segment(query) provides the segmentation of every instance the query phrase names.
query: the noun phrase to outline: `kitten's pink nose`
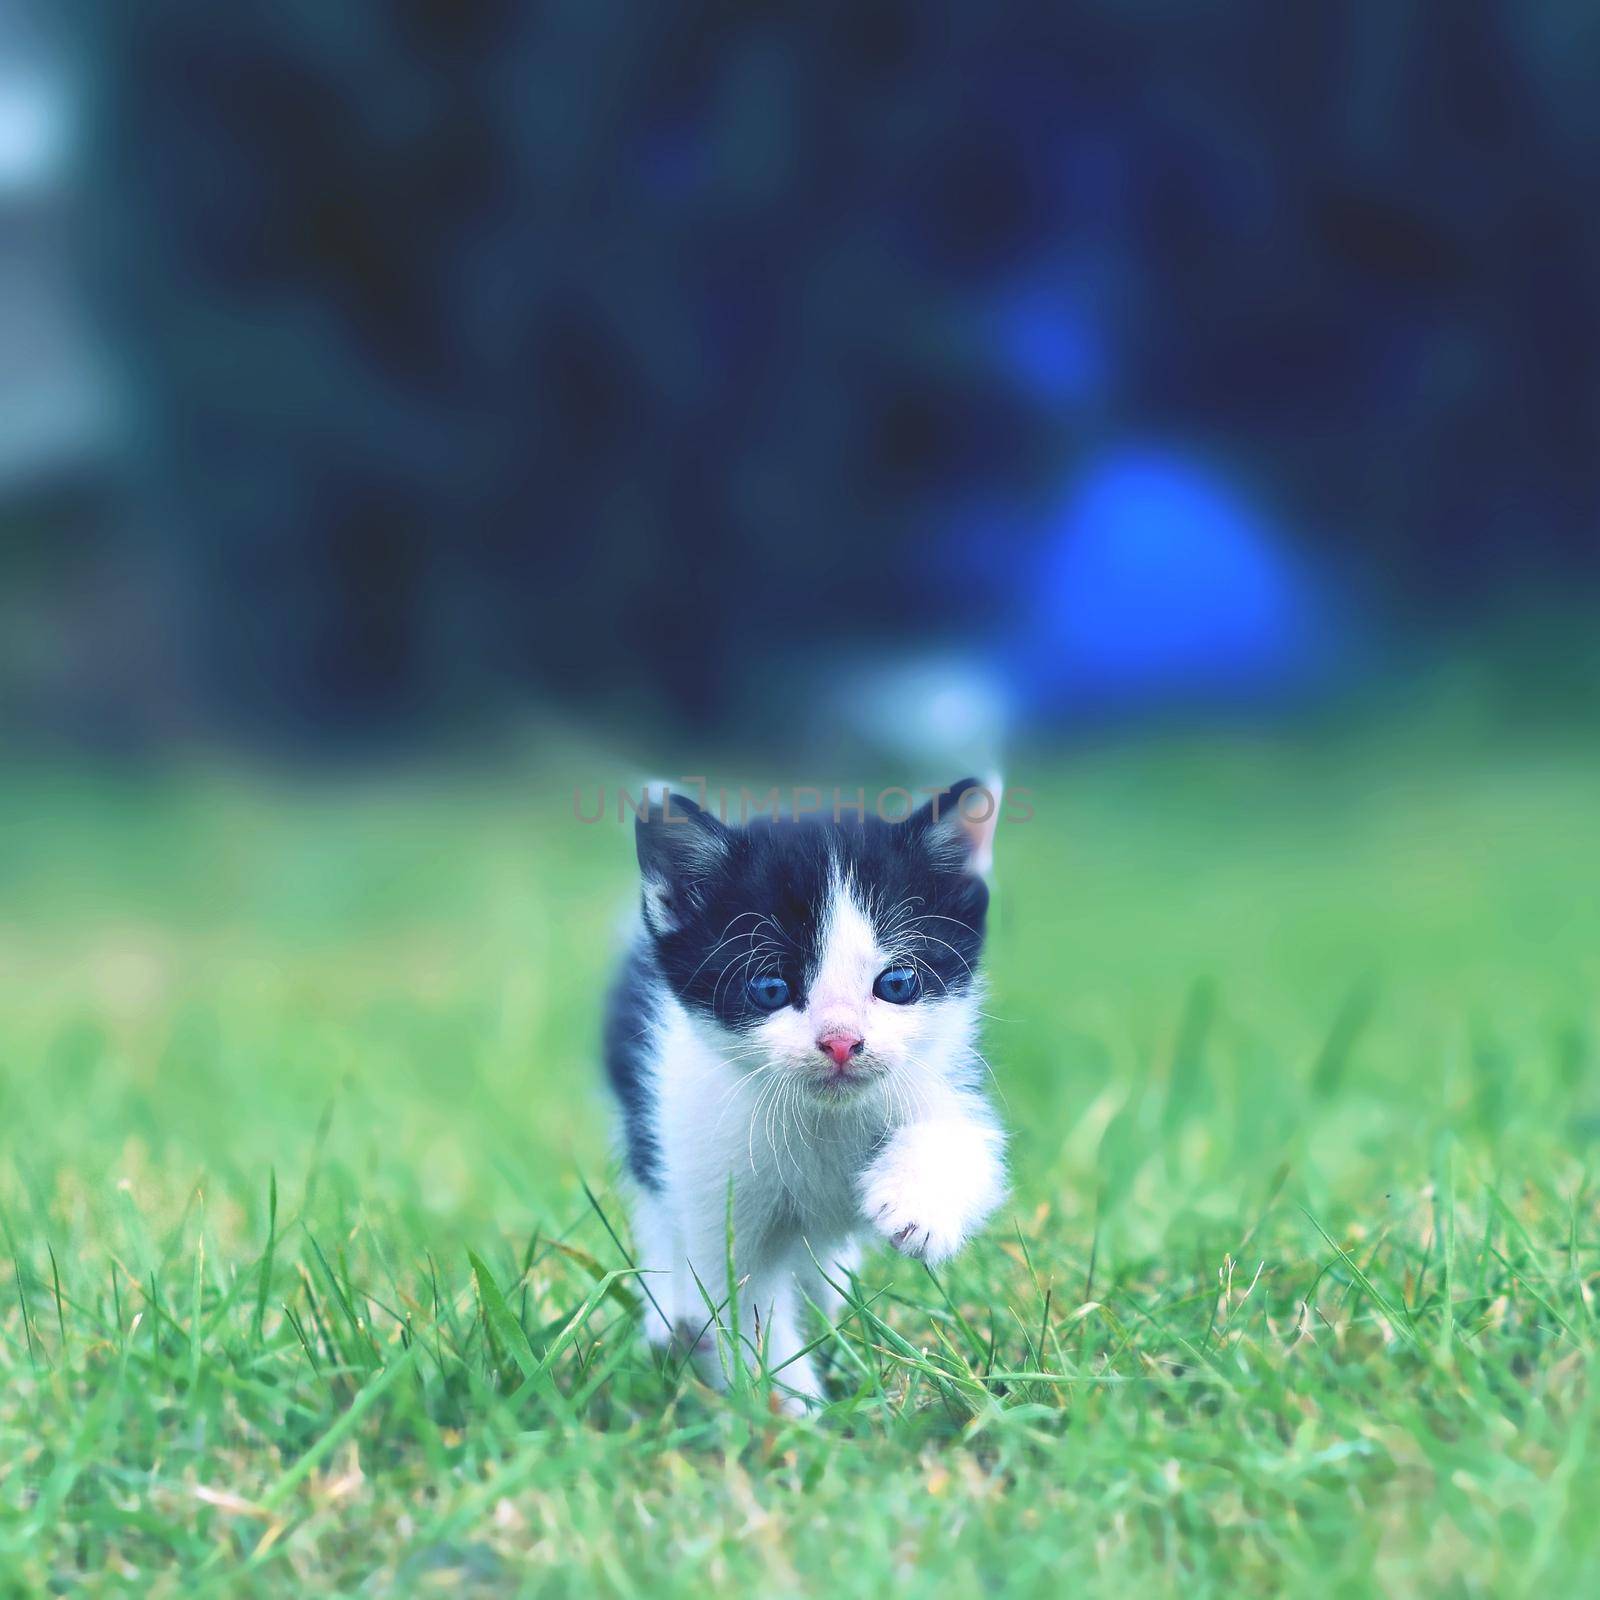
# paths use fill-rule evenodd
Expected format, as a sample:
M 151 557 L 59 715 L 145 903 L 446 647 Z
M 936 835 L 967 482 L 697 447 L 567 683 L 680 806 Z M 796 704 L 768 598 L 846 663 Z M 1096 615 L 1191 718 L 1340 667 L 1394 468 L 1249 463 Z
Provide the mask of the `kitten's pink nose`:
M 863 1038 L 858 1034 L 842 1030 L 834 1030 L 820 1036 L 817 1041 L 817 1048 L 829 1056 L 837 1067 L 843 1068 L 852 1057 L 861 1053 L 864 1043 Z

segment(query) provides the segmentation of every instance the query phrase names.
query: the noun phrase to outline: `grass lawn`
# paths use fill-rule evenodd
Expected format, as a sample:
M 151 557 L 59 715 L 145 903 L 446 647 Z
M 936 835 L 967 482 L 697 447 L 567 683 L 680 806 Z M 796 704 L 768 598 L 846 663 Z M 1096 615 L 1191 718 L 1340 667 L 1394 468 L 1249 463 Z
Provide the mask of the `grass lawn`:
M 1000 834 L 988 1044 L 1014 1137 L 1015 1196 L 988 1234 L 939 1276 L 881 1251 L 868 1257 L 852 1312 L 826 1340 L 835 1403 L 804 1421 L 774 1414 L 760 1384 L 720 1398 L 654 1360 L 634 1336 L 635 1300 L 594 1049 L 600 990 L 633 869 L 627 833 L 573 822 L 569 781 L 488 778 L 293 788 L 202 771 L 114 781 L 13 773 L 0 805 L 0 1592 L 21 1594 L 975 1594 L 1579 1594 L 1600 1571 L 1600 1405 L 1594 1390 L 1600 1203 L 1591 1163 L 1600 1127 L 1600 747 L 1579 737 L 1484 745 L 1428 727 L 1290 749 L 1241 739 L 1159 743 L 1014 766 L 1038 814 Z

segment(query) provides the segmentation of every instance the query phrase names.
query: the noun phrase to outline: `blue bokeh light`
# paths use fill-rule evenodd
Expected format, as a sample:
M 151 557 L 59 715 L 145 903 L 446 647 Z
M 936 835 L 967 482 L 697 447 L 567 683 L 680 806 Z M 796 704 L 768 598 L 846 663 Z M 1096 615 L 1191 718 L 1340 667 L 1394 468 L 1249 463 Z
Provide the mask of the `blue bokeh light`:
M 1284 534 L 1221 471 L 1186 455 L 1155 446 L 1120 447 L 1093 461 L 1069 493 L 1029 580 L 1021 665 L 1024 696 L 1045 708 L 1104 702 L 1258 697 L 1301 682 L 1317 652 L 1321 610 L 1309 576 L 1290 553 Z

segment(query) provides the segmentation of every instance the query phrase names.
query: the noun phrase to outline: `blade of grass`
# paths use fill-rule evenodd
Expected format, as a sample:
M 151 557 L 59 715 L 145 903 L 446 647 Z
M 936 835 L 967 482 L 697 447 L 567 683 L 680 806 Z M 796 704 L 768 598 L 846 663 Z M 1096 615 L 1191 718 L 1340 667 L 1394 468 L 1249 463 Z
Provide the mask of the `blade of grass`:
M 1337 1243 L 1310 1211 L 1303 1207 L 1302 1211 L 1328 1245 L 1336 1254 L 1370 1298 L 1383 1312 L 1390 1325 L 1396 1329 L 1414 1349 L 1421 1351 L 1421 1342 L 1407 1314 L 1396 1309 L 1345 1249 Z
M 270 1288 L 275 1252 L 278 1197 L 275 1168 L 269 1169 L 269 1232 L 266 1247 L 260 1261 L 255 1308 L 252 1323 L 252 1338 L 257 1347 L 262 1343 L 265 1309 Z

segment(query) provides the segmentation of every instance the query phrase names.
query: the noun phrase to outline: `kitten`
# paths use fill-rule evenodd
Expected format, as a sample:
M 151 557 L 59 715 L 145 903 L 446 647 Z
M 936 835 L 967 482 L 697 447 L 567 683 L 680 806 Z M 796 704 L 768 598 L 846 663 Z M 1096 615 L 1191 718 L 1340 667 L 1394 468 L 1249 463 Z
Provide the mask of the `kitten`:
M 696 1341 L 708 1378 L 721 1376 L 707 1338 L 711 1309 L 727 1298 L 730 1181 L 741 1358 L 752 1361 L 755 1344 L 794 1402 L 821 1394 L 800 1324 L 808 1300 L 831 1317 L 840 1301 L 835 1285 L 858 1263 L 861 1235 L 880 1234 L 903 1253 L 937 1264 L 954 1254 L 1004 1197 L 1003 1134 L 981 1090 L 985 1064 L 976 1047 L 989 854 L 1000 803 L 998 787 L 967 779 L 899 823 L 856 817 L 765 818 L 731 827 L 678 794 L 636 820 L 643 925 L 614 990 L 605 1041 L 608 1075 L 621 1107 L 627 1164 L 638 1188 L 635 1222 L 652 1341 Z

